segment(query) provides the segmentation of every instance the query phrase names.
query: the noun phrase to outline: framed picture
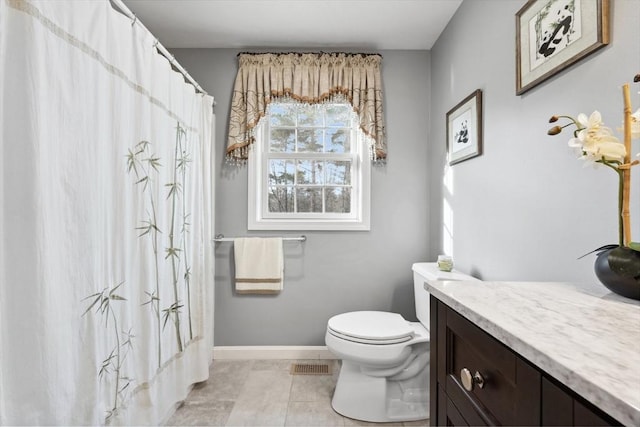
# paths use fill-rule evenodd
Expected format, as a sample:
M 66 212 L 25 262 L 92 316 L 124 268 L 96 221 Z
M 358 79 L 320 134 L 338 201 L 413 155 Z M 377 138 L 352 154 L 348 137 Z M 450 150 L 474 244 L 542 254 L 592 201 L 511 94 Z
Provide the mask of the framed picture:
M 529 0 L 516 14 L 516 94 L 520 95 L 609 43 L 609 0 Z
M 450 166 L 479 155 L 482 153 L 482 91 L 478 89 L 468 96 L 454 107 L 446 114 L 447 128 L 447 150 Z

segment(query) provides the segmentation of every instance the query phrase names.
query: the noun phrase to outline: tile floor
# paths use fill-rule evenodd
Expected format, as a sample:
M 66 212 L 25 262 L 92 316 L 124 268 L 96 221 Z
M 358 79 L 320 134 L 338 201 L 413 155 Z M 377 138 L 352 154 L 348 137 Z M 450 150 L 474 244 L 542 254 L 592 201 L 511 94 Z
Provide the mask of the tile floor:
M 195 385 L 189 396 L 165 425 L 172 426 L 302 426 L 306 427 L 317 426 L 429 426 L 428 420 L 403 423 L 368 423 L 346 418 L 333 411 L 330 402 L 339 369 L 339 361 L 335 360 L 322 361 L 306 360 L 215 360 L 211 366 L 209 380 Z M 332 365 L 333 375 L 290 375 L 291 363 L 302 363 L 328 363 Z

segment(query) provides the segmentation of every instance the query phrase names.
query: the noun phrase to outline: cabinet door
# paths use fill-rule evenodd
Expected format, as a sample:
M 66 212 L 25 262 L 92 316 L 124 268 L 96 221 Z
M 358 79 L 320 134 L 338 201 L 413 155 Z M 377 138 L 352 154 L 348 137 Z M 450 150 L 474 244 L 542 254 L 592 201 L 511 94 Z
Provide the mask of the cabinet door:
M 462 416 L 472 425 L 538 425 L 540 421 L 540 389 L 541 374 L 526 361 L 444 304 L 439 302 L 437 332 L 438 380 L 443 386 L 445 392 Z M 464 387 L 461 372 L 464 368 L 473 376 L 478 376 L 482 385 L 475 383 L 470 391 Z
M 582 403 L 578 400 L 574 398 L 574 406 L 573 410 L 574 418 L 574 426 L 604 426 L 621 425 L 607 415 L 595 408 L 590 407 Z
M 543 377 L 542 382 L 542 425 L 549 426 L 602 426 L 621 425 L 600 410 L 576 395 L 564 386 L 548 378 Z
M 439 407 L 438 406 L 437 415 L 432 415 L 432 420 L 431 425 L 444 426 L 465 426 L 474 425 L 465 419 L 458 410 L 452 400 L 447 396 L 442 387 L 438 387 L 437 399 Z
M 569 426 L 573 425 L 573 398 L 546 378 L 543 378 L 542 383 L 542 425 L 547 426 Z

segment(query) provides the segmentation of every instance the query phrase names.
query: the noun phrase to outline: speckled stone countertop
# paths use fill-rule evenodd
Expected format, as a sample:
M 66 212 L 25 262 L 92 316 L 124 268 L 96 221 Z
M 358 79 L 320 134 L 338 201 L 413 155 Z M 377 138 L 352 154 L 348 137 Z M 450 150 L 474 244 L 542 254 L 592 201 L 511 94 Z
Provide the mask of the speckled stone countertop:
M 424 286 L 427 291 L 532 363 L 625 425 L 640 426 L 640 302 L 615 295 L 600 284 L 578 284 L 555 282 L 428 281 Z

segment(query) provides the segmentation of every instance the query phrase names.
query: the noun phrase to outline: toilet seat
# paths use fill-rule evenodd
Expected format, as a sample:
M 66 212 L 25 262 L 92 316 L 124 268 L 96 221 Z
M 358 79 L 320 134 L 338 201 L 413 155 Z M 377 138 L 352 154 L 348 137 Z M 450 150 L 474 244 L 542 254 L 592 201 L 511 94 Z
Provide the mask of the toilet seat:
M 354 312 L 345 313 L 332 317 L 328 322 L 328 332 L 337 337 L 346 340 L 364 344 L 383 345 L 403 343 L 414 339 L 414 330 L 411 326 L 400 314 L 394 313 L 375 311 L 358 311 Z

